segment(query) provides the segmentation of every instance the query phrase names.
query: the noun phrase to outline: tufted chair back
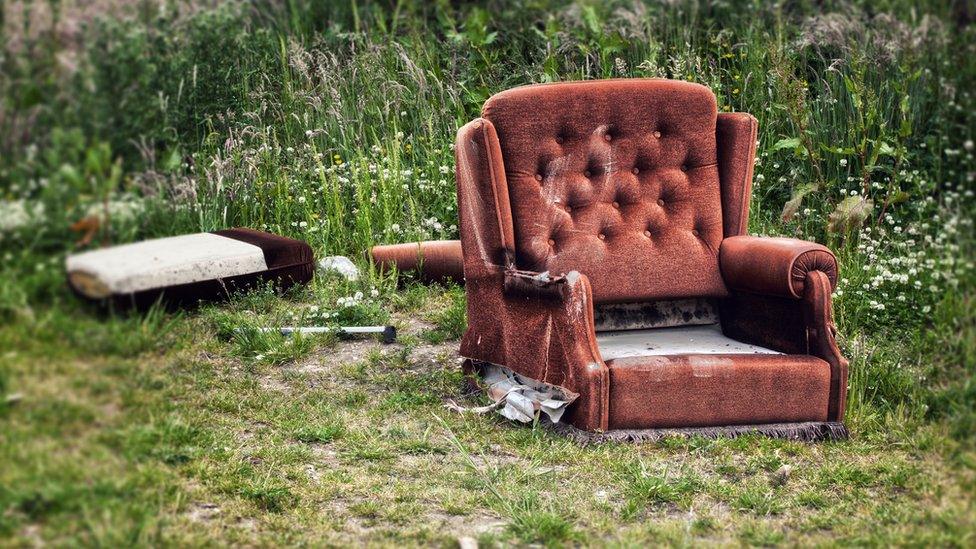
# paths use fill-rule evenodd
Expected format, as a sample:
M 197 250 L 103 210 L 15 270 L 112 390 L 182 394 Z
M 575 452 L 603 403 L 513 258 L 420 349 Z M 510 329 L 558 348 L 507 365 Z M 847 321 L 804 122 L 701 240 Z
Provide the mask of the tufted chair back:
M 716 146 L 716 101 L 711 91 L 697 84 L 669 80 L 643 79 L 559 83 L 528 86 L 505 91 L 487 100 L 482 113 L 496 128 L 503 161 L 511 210 L 516 267 L 561 274 L 575 269 L 590 278 L 595 303 L 619 303 L 693 297 L 720 297 L 728 294 L 719 270 L 718 250 L 723 237 L 722 198 Z

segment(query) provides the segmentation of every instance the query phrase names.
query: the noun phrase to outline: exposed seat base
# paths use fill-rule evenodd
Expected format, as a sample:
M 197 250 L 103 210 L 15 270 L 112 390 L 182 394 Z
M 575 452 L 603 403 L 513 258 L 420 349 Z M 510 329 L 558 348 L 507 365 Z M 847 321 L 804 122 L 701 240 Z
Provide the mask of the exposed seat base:
M 605 362 L 617 359 L 642 356 L 676 355 L 689 354 L 779 354 L 777 351 L 731 339 L 723 335 L 720 325 L 712 324 L 609 332 L 598 332 L 596 337 L 601 355 Z

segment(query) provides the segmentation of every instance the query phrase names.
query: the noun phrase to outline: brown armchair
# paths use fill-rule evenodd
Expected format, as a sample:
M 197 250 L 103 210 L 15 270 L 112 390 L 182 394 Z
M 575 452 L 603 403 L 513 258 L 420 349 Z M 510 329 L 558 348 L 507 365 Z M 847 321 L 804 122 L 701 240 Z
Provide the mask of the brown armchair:
M 837 278 L 837 261 L 825 246 L 793 239 L 745 237 L 758 123 L 749 113 L 717 113 L 715 96 L 704 86 L 679 81 L 635 79 L 532 85 L 502 92 L 486 101 L 482 116 L 459 129 L 456 146 L 458 195 L 469 326 L 460 348 L 470 365 L 490 363 L 579 394 L 564 418 L 579 430 L 598 431 L 749 426 L 759 431 L 807 438 L 842 437 L 848 365 L 835 344 L 830 295 Z

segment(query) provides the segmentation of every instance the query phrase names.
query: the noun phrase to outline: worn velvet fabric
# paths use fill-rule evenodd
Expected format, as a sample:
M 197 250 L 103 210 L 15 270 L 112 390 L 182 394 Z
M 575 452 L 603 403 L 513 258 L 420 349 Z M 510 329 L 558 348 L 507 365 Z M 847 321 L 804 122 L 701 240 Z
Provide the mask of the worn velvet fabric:
M 717 119 L 716 134 L 722 201 L 724 237 L 738 236 L 746 233 L 749 215 L 749 206 L 755 157 L 758 123 L 754 116 L 747 113 L 719 113 Z
M 583 429 L 608 430 L 608 407 L 609 373 L 600 356 L 595 337 L 591 290 L 586 277 L 574 272 L 567 276 L 552 279 L 495 267 L 494 272 L 466 282 L 468 328 L 462 340 L 460 354 L 469 359 L 503 365 L 527 377 L 563 387 L 580 395 L 567 412 L 566 420 Z
M 756 119 L 745 113 L 718 114 L 711 91 L 694 83 L 641 79 L 535 85 L 510 90 L 488 99 L 482 117 L 459 129 L 456 149 L 458 202 L 469 324 L 460 353 L 470 359 L 503 365 L 529 377 L 562 386 L 582 396 L 567 411 L 570 424 L 590 431 L 694 426 L 842 421 L 846 396 L 847 365 L 835 343 L 829 296 L 837 277 L 837 262 L 826 247 L 801 241 L 745 237 L 757 130 Z M 595 341 L 594 305 L 690 300 L 717 300 L 724 336 L 786 354 L 636 356 L 604 362 Z
M 517 267 L 521 269 L 564 273 L 575 269 L 590 278 L 596 303 L 667 299 L 689 296 L 723 296 L 727 293 L 718 266 L 718 248 L 723 236 L 720 183 L 716 147 L 716 101 L 709 89 L 693 83 L 661 80 L 614 80 L 528 86 L 500 93 L 487 101 L 482 114 L 497 130 L 511 205 Z
M 797 298 L 803 294 L 806 274 L 813 271 L 821 271 L 830 279 L 832 286 L 836 285 L 838 269 L 836 258 L 828 248 L 820 244 L 789 238 L 765 238 L 749 236 L 737 236 L 724 239 L 720 248 L 720 262 L 722 274 L 727 284 L 734 289 L 768 295 L 779 295 Z
M 648 356 L 617 359 L 607 362 L 610 374 L 610 429 L 654 428 L 810 421 L 827 420 L 830 385 L 830 367 L 825 361 L 808 355 L 730 355 L 711 354 L 701 355 Z

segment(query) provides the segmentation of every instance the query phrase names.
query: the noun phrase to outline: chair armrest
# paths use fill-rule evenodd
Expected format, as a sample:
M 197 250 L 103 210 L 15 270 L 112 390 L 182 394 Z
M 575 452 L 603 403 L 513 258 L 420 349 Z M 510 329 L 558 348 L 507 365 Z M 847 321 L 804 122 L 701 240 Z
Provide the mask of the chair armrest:
M 828 420 L 842 422 L 846 408 L 848 369 L 849 365 L 848 360 L 844 358 L 836 342 L 837 331 L 833 318 L 831 293 L 834 287 L 825 273 L 819 270 L 810 272 L 806 275 L 805 290 L 803 295 L 805 323 L 807 328 L 809 354 L 825 360 L 831 367 L 831 380 L 830 401 L 828 405 Z
M 498 267 L 488 274 L 467 280 L 466 288 L 469 325 L 461 344 L 460 354 L 465 358 L 501 365 L 529 378 L 563 387 L 580 395 L 567 412 L 575 425 L 595 430 L 607 430 L 608 412 L 609 371 L 601 357 L 596 343 L 591 292 L 587 277 L 574 271 L 560 277 Z
M 746 236 L 735 236 L 723 240 L 719 250 L 720 269 L 725 282 L 729 289 L 767 295 L 787 297 L 799 299 L 803 296 L 807 273 L 821 271 L 826 275 L 832 288 L 836 287 L 838 267 L 834 254 L 825 246 L 815 243 L 796 239 Z

